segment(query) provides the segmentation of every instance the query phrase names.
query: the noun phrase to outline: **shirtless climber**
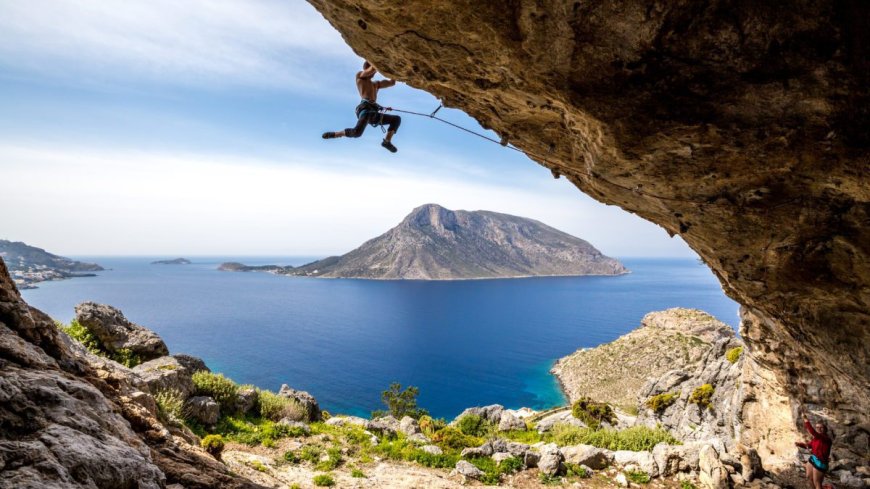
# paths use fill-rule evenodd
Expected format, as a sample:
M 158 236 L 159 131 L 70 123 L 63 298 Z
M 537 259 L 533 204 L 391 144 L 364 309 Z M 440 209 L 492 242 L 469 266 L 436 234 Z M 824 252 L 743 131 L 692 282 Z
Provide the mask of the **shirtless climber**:
M 394 153 L 398 150 L 391 141 L 401 123 L 401 117 L 394 115 L 386 115 L 381 110 L 390 110 L 390 108 L 384 108 L 376 103 L 378 89 L 395 86 L 396 81 L 391 79 L 387 80 L 371 81 L 378 70 L 366 60 L 363 65 L 363 70 L 356 74 L 356 84 L 362 101 L 356 108 L 356 113 L 358 120 L 355 127 L 336 132 L 326 132 L 321 136 L 325 139 L 337 138 L 344 136 L 354 138 L 360 137 L 363 133 L 367 124 L 378 126 L 388 125 L 388 129 L 381 146 Z

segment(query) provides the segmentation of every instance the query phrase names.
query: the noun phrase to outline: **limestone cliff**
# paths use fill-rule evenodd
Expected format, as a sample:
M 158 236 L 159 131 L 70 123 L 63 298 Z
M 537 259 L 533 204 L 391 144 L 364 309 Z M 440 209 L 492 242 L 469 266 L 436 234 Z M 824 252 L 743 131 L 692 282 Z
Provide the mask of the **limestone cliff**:
M 597 401 L 610 403 L 626 409 L 634 409 L 637 405 L 638 392 L 648 379 L 658 377 L 673 369 L 691 369 L 700 362 L 714 342 L 735 338 L 733 329 L 705 312 L 692 309 L 674 308 L 665 311 L 651 312 L 642 319 L 640 327 L 613 341 L 590 349 L 582 349 L 557 361 L 552 370 L 571 401 L 587 396 Z
M 117 364 L 95 357 L 61 333 L 47 316 L 23 302 L 3 263 L 0 259 L 0 488 L 67 489 L 74 488 L 127 489 L 156 489 L 179 483 L 188 489 L 221 487 L 243 489 L 261 487 L 231 474 L 226 467 L 172 433 L 157 420 L 154 400 L 127 370 Z
M 354 51 L 375 63 L 387 75 L 436 95 L 448 106 L 461 109 L 594 198 L 637 214 L 682 237 L 717 274 L 727 294 L 745 306 L 744 323 L 748 351 L 762 369 L 770 369 L 788 390 L 793 403 L 808 404 L 829 414 L 841 442 L 866 455 L 870 420 L 870 134 L 869 3 L 851 0 L 778 3 L 764 2 L 663 0 L 653 1 L 467 1 L 308 0 L 337 28 Z

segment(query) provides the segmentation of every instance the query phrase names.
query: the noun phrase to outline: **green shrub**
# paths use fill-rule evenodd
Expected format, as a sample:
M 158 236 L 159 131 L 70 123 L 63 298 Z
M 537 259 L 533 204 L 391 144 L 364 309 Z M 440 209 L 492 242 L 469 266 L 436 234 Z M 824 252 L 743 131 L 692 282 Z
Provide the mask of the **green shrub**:
M 501 472 L 499 467 L 493 459 L 489 457 L 483 457 L 479 458 L 476 458 L 469 460 L 472 464 L 482 471 L 483 475 L 479 479 L 482 483 L 489 485 L 495 485 L 499 484 L 501 477 Z
M 302 405 L 296 400 L 284 397 L 267 390 L 260 390 L 258 394 L 257 405 L 258 411 L 263 418 L 274 421 L 278 421 L 286 417 L 292 420 L 297 421 L 307 419 L 307 413 Z
M 445 451 L 445 453 L 438 455 L 434 455 L 426 452 L 413 445 L 405 439 L 399 439 L 395 440 L 383 440 L 376 446 L 372 450 L 376 453 L 386 458 L 393 460 L 403 460 L 415 462 L 426 467 L 439 468 L 453 468 L 459 459 L 459 457 L 456 451 Z
M 652 410 L 657 414 L 661 414 L 670 406 L 674 403 L 679 396 L 679 392 L 675 392 L 671 393 L 663 393 L 650 397 L 646 402 L 646 406 Z
M 484 437 L 492 431 L 493 425 L 480 416 L 473 414 L 467 414 L 458 420 L 457 425 L 458 430 L 464 434 L 477 437 Z
M 334 486 L 335 482 L 333 478 L 330 474 L 321 474 L 314 476 L 313 481 L 314 485 L 320 487 L 329 487 Z
M 313 463 L 318 463 L 320 459 L 322 453 L 322 449 L 315 445 L 307 445 L 302 448 L 299 457 L 301 459 Z
M 301 429 L 274 422 L 270 420 L 248 415 L 230 415 L 221 417 L 211 432 L 222 434 L 229 440 L 254 446 L 261 445 L 268 447 L 273 447 L 277 439 L 293 436 L 298 436 L 303 433 Z M 191 422 L 187 422 L 189 427 L 196 432 L 196 428 L 202 429 Z
M 650 475 L 645 472 L 641 471 L 627 471 L 625 473 L 628 480 L 634 483 L 639 484 L 648 484 L 651 479 Z
M 447 422 L 443 418 L 435 419 L 428 415 L 422 415 L 418 421 L 420 427 L 424 434 L 430 437 L 436 432 L 442 429 L 447 426 Z
M 612 407 L 607 404 L 594 401 L 589 398 L 584 397 L 576 401 L 572 406 L 572 412 L 573 416 L 581 421 L 591 428 L 595 429 L 599 428 L 602 422 L 606 422 L 612 425 L 616 425 L 617 419 Z
M 590 475 L 582 465 L 570 463 L 564 463 L 566 470 L 566 475 L 571 476 L 583 478 L 589 477 Z
M 356 478 L 363 478 L 367 477 L 365 475 L 360 469 L 355 468 L 351 470 L 351 477 Z
M 480 438 L 464 434 L 456 428 L 450 427 L 446 427 L 433 434 L 431 439 L 443 449 L 447 449 L 460 450 L 464 448 L 475 447 L 479 446 L 485 441 Z
M 298 463 L 300 459 L 294 451 L 285 451 L 281 458 L 281 461 L 287 463 L 294 464 Z
M 428 414 L 428 411 L 417 406 L 417 397 L 419 394 L 419 388 L 414 386 L 409 386 L 403 390 L 401 384 L 397 382 L 392 382 L 388 390 L 382 392 L 381 398 L 388 411 L 372 411 L 372 418 L 379 417 L 389 414 L 401 420 L 404 416 L 409 416 L 416 419 Z
M 327 450 L 327 459 L 319 461 L 315 467 L 316 470 L 323 471 L 328 471 L 333 470 L 339 466 L 342 462 L 342 458 L 340 448 L 333 447 Z
M 587 444 L 612 450 L 651 451 L 656 444 L 663 442 L 670 444 L 679 444 L 679 441 L 674 438 L 665 430 L 658 428 L 654 429 L 644 426 L 636 426 L 622 430 L 608 429 L 595 430 L 588 428 L 583 428 L 562 424 L 556 424 L 552 430 L 552 439 L 558 446 L 567 446 L 581 444 Z
M 217 374 L 205 371 L 197 371 L 192 376 L 193 383 L 196 391 L 196 395 L 212 397 L 221 407 L 223 411 L 228 412 L 236 405 L 238 398 L 238 385 L 234 382 L 226 377 L 222 374 Z
M 507 474 L 514 473 L 522 470 L 525 466 L 523 459 L 519 457 L 511 457 L 501 461 L 499 464 L 499 469 L 502 473 Z
M 684 480 L 680 482 L 680 489 L 697 489 L 697 486 L 693 483 L 689 481 L 685 480 Z
M 737 362 L 737 361 L 741 355 L 743 350 L 743 346 L 738 346 L 727 351 L 725 356 L 728 361 L 733 364 Z
M 268 472 L 268 468 L 261 462 L 258 460 L 248 460 L 247 465 L 260 472 Z
M 154 397 L 158 409 L 158 413 L 162 420 L 179 422 L 183 420 L 184 416 L 184 408 L 185 400 L 183 395 L 178 389 L 165 389 L 157 391 Z
M 218 434 L 211 434 L 213 435 L 208 435 L 203 438 L 200 443 L 201 447 L 207 451 L 210 454 L 216 458 L 220 458 L 220 455 L 224 448 L 225 444 L 222 436 Z
M 539 480 L 542 484 L 547 485 L 561 485 L 562 481 L 561 477 L 555 476 L 551 476 L 543 472 L 539 474 Z
M 688 402 L 696 404 L 701 408 L 712 409 L 711 399 L 715 390 L 711 384 L 703 384 L 695 389 Z
M 72 339 L 82 344 L 87 350 L 96 355 L 113 360 L 129 368 L 132 368 L 142 363 L 142 359 L 137 355 L 128 349 L 120 349 L 114 352 L 109 352 L 101 341 L 91 331 L 74 319 L 66 326 L 59 322 L 55 322 L 57 326 Z

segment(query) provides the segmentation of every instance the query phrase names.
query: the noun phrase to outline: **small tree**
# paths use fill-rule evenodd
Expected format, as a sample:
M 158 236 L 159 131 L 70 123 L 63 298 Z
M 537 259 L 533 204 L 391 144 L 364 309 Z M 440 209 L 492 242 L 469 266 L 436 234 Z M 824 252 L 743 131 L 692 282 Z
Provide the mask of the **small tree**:
M 377 417 L 389 414 L 398 419 L 407 416 L 417 419 L 424 415 L 428 415 L 428 411 L 417 406 L 417 397 L 419 393 L 419 388 L 414 386 L 409 386 L 403 390 L 401 384 L 397 382 L 392 382 L 388 390 L 382 392 L 381 398 L 383 403 L 387 407 L 387 411 L 374 411 L 371 417 Z

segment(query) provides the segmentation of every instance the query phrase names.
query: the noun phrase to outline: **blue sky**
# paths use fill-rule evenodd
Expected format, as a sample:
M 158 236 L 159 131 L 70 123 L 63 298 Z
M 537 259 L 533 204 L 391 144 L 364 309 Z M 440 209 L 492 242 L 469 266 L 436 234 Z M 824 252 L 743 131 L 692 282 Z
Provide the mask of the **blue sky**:
M 97 0 L 0 0 L 0 207 L 0 238 L 20 240 L 66 255 L 257 255 L 323 255 L 345 252 L 394 225 L 415 206 L 433 202 L 455 209 L 486 209 L 534 218 L 589 241 L 607 254 L 618 256 L 695 256 L 679 238 L 670 239 L 662 229 L 616 207 L 601 205 L 522 155 L 426 119 L 406 116 L 395 141 L 400 153 L 393 155 L 380 148 L 381 130 L 369 127 L 363 138 L 323 141 L 319 134 L 353 125 L 357 97 L 353 77 L 362 62 L 313 8 L 301 0 L 165 0 L 104 2 Z M 433 96 L 400 83 L 379 95 L 382 104 L 427 113 L 439 105 Z M 478 124 L 458 110 L 442 109 L 438 114 L 453 122 L 478 129 Z

